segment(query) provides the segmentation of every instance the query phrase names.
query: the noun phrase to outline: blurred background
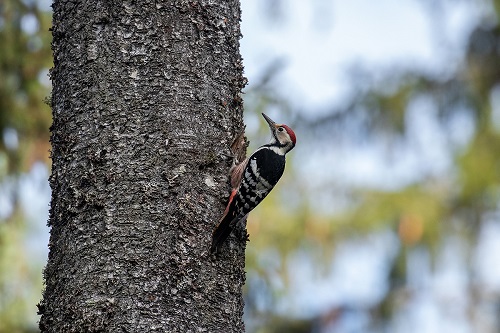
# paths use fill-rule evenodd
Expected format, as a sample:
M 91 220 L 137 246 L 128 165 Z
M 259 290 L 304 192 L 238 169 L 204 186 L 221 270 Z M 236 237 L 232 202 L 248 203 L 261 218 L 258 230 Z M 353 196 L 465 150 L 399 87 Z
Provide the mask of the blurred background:
M 274 191 L 250 216 L 248 226 L 251 241 L 248 245 L 245 320 L 248 332 L 311 332 L 315 333 L 400 332 L 500 332 L 500 0 L 349 0 L 242 0 L 242 31 L 241 50 L 249 83 L 245 91 L 245 118 L 251 151 L 268 140 L 269 134 L 260 112 L 291 126 L 297 134 L 297 146 L 289 155 L 285 177 Z M 48 130 L 52 118 L 46 102 L 50 93 L 50 0 L 7 0 L 0 3 L 0 332 L 37 332 L 36 304 L 41 299 L 41 273 L 47 256 L 49 187 Z

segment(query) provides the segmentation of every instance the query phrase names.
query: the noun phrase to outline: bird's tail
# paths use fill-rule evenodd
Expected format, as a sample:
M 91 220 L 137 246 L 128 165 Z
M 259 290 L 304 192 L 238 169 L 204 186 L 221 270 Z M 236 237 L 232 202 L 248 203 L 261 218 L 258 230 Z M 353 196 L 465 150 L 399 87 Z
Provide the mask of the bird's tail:
M 238 192 L 234 188 L 229 199 L 229 202 L 225 210 L 224 214 L 219 223 L 215 228 L 213 232 L 212 239 L 211 251 L 212 253 L 216 252 L 220 245 L 227 239 L 231 232 L 234 226 L 238 219 L 235 213 L 235 196 Z
M 218 249 L 230 235 L 233 229 L 233 227 L 237 221 L 237 217 L 232 218 L 234 219 L 225 218 L 224 217 L 216 228 L 213 233 L 212 239 L 211 252 L 213 253 L 217 252 Z

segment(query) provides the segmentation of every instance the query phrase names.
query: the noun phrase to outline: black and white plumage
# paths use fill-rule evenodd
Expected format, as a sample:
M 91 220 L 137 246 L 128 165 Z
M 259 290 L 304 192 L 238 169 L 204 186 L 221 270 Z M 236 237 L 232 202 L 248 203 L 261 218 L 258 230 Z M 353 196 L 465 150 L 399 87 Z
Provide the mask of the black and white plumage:
M 258 149 L 248 158 L 232 169 L 231 176 L 232 192 L 227 206 L 223 216 L 213 232 L 211 251 L 215 252 L 230 234 L 236 224 L 247 216 L 249 212 L 255 208 L 269 193 L 274 187 L 281 177 L 285 168 L 285 156 L 289 151 L 293 149 L 296 143 L 296 136 L 292 129 L 286 125 L 282 124 L 277 124 L 266 115 L 262 114 L 269 125 L 272 135 L 270 143 L 262 146 Z

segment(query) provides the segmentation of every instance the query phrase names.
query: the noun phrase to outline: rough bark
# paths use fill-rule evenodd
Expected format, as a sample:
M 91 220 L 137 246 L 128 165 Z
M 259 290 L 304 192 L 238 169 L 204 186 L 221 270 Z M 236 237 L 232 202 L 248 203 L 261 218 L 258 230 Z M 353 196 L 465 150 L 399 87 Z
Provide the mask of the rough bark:
M 233 236 L 218 258 L 209 254 L 212 229 L 222 214 L 229 190 L 227 174 L 232 161 L 228 154 L 233 138 L 243 129 L 241 91 L 245 83 L 239 50 L 240 26 L 240 5 L 238 0 L 157 1 L 71 1 L 55 0 L 53 6 L 53 40 L 54 66 L 51 75 L 53 81 L 52 170 L 50 181 L 52 196 L 49 224 L 51 228 L 49 260 L 44 272 L 45 288 L 39 307 L 41 332 L 243 332 L 244 239 Z

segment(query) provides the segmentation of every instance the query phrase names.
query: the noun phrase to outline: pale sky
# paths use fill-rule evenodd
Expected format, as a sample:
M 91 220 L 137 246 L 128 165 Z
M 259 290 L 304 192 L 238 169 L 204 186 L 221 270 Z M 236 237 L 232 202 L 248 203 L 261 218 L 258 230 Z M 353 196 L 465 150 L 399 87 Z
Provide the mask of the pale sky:
M 377 1 L 358 0 L 340 1 L 317 0 L 313 1 L 291 0 L 281 1 L 282 16 L 274 24 L 272 19 L 263 15 L 267 0 L 242 0 L 242 31 L 241 52 L 244 59 L 245 73 L 249 80 L 249 86 L 260 75 L 266 64 L 277 58 L 285 58 L 287 66 L 281 77 L 282 93 L 293 98 L 295 105 L 311 110 L 335 102 L 341 102 L 346 89 L 345 72 L 348 66 L 357 62 L 376 71 L 397 66 L 414 66 L 427 69 L 444 69 L 457 59 L 468 32 L 479 15 L 479 8 L 474 7 L 464 1 L 455 1 L 446 7 L 440 30 L 446 41 L 436 35 L 424 1 L 381 0 Z

